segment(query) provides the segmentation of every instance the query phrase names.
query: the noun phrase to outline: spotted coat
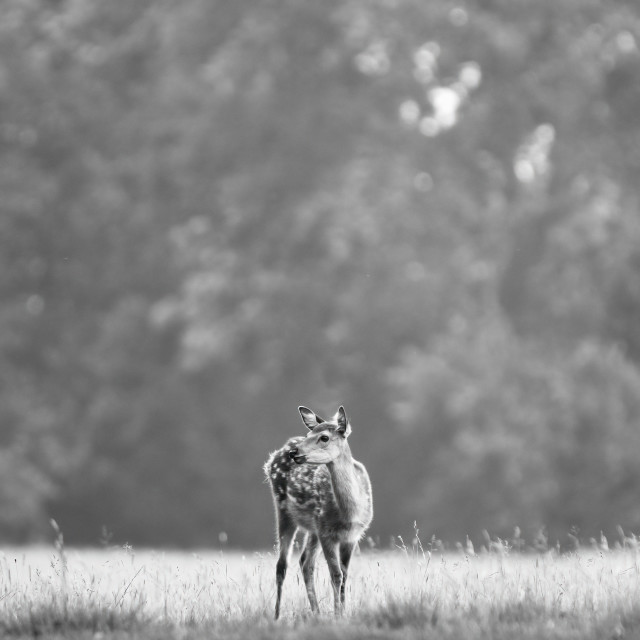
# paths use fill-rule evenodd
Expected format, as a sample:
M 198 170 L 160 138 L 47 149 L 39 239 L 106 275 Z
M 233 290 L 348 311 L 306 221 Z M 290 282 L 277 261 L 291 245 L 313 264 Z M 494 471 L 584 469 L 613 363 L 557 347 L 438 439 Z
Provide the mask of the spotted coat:
M 330 536 L 338 541 L 350 538 L 355 542 L 364 533 L 371 519 L 371 507 L 369 503 L 369 514 L 361 526 L 353 526 L 353 523 L 342 523 L 338 513 L 338 507 L 333 492 L 330 474 L 326 465 L 296 464 L 288 455 L 305 437 L 295 437 L 289 439 L 285 445 L 271 454 L 264 466 L 265 475 L 271 485 L 276 509 L 281 511 L 283 516 L 290 516 L 293 522 L 305 530 Z M 368 484 L 368 476 L 363 466 L 354 460 L 354 471 Z

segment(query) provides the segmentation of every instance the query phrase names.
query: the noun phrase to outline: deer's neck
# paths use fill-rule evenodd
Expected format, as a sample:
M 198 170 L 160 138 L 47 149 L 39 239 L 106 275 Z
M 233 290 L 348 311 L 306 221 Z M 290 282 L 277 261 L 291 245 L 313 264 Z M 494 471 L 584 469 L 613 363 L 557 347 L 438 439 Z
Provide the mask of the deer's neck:
M 331 462 L 327 464 L 332 483 L 332 487 L 341 516 L 345 521 L 349 522 L 357 518 L 358 508 L 360 496 L 360 488 L 356 477 L 352 455 L 347 444 L 342 455 Z

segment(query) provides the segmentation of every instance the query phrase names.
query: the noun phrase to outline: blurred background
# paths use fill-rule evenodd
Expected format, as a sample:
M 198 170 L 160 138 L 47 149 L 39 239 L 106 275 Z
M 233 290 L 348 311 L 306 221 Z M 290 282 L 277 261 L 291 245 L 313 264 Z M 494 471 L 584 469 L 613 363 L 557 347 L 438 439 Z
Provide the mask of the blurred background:
M 49 518 L 56 518 L 69 543 L 269 548 L 273 543 L 272 503 L 261 467 L 269 452 L 305 430 L 296 408 L 302 403 L 329 417 L 344 403 L 353 425 L 352 452 L 370 469 L 376 509 L 371 535 L 386 546 L 390 535 L 412 532 L 414 519 L 426 540 L 433 534 L 451 543 L 488 532 L 508 536 L 517 525 L 529 540 L 544 526 L 550 537 L 640 529 L 640 9 L 636 0 L 326 0 L 319 2 L 292 0 L 0 0 L 0 540 L 25 543 L 51 538 Z

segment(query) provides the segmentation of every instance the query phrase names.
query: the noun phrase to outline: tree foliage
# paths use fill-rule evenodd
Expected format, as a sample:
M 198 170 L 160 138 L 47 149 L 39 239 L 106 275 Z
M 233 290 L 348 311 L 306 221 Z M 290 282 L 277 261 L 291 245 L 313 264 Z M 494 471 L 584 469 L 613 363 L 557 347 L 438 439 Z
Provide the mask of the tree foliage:
M 0 536 L 17 541 L 38 538 L 53 515 L 73 542 L 94 543 L 105 526 L 120 539 L 143 544 L 211 544 L 224 531 L 233 545 L 270 545 L 271 512 L 260 469 L 267 452 L 301 429 L 294 410 L 301 402 L 328 413 L 344 402 L 354 423 L 353 449 L 371 471 L 376 504 L 373 533 L 383 539 L 419 521 L 422 531 L 453 540 L 487 529 L 503 534 L 516 525 L 533 535 L 542 525 L 562 536 L 573 525 L 588 535 L 617 526 L 640 528 L 637 500 L 640 378 L 640 217 L 640 12 L 633 3 L 598 0 L 333 1 L 320 4 L 261 0 L 103 3 L 96 0 L 4 0 L 0 35 L 0 417 Z

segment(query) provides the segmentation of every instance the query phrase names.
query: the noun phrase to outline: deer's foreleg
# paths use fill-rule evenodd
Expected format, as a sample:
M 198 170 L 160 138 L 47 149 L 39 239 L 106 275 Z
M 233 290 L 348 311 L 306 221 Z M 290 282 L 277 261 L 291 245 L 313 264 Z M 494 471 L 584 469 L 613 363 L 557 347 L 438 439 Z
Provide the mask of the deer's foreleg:
M 316 561 L 319 549 L 319 540 L 316 534 L 310 533 L 307 538 L 305 546 L 300 558 L 300 564 L 302 571 L 306 589 L 311 608 L 313 613 L 318 613 L 319 609 L 316 597 L 314 579 Z
M 341 543 L 339 552 L 340 554 L 340 561 L 342 573 L 342 580 L 340 594 L 341 604 L 344 610 L 345 602 L 345 592 L 349 566 L 353 551 L 355 547 L 355 543 L 345 542 Z
M 342 614 L 343 610 L 340 593 L 341 594 L 343 575 L 339 554 L 339 545 L 337 542 L 321 540 L 322 549 L 328 564 L 334 595 L 334 607 L 335 615 L 338 616 Z

